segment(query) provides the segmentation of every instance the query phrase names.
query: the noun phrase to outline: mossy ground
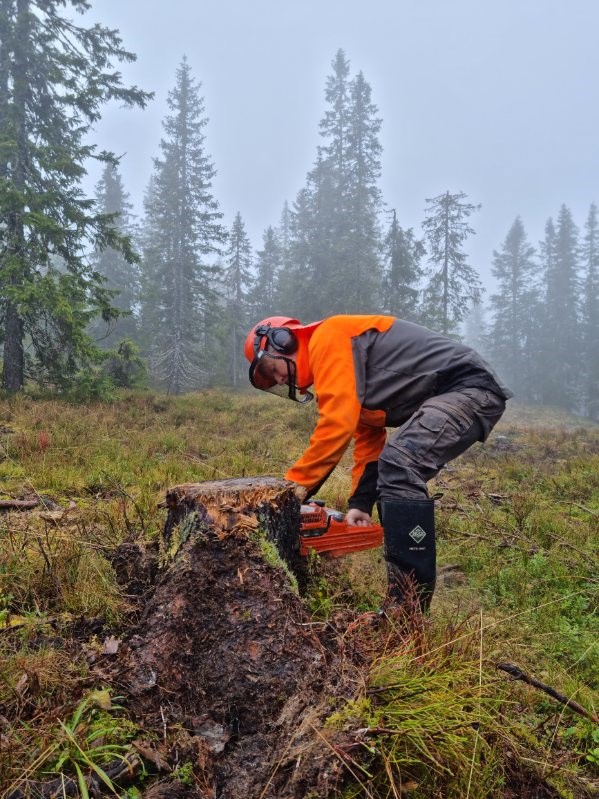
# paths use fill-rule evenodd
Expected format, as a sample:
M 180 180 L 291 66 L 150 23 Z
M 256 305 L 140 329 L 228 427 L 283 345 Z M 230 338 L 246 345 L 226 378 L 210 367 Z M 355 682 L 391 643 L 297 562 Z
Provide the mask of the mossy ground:
M 426 635 L 416 653 L 391 635 L 387 645 L 370 651 L 371 676 L 352 706 L 336 715 L 336 727 L 382 729 L 388 733 L 372 734 L 370 778 L 363 775 L 352 795 L 393 796 L 407 789 L 415 798 L 508 796 L 516 772 L 539 774 L 559 797 L 592 796 L 599 750 L 597 725 L 539 691 L 496 670 L 497 662 L 511 661 L 595 714 L 599 667 L 597 606 L 599 517 L 599 426 L 557 413 L 512 405 L 488 443 L 476 446 L 441 473 L 430 490 L 438 495 L 439 565 L 452 567 L 440 581 Z M 41 497 L 46 505 L 29 512 L 5 512 L 0 518 L 0 765 L 3 789 L 26 771 L 60 719 L 68 720 L 89 689 L 88 662 L 73 631 L 82 626 L 126 624 L 132 600 L 122 593 L 106 555 L 124 540 L 155 542 L 165 521 L 159 505 L 167 488 L 176 483 L 255 475 L 280 476 L 308 442 L 315 411 L 265 396 L 209 391 L 177 398 L 139 392 L 123 393 L 113 403 L 79 406 L 22 397 L 0 401 L 0 497 Z M 326 620 L 348 607 L 357 614 L 377 609 L 385 587 L 381 552 L 366 552 L 338 561 L 313 563 L 311 588 L 306 601 L 317 619 Z M 330 504 L 342 508 L 349 489 L 351 461 L 347 454 L 320 494 Z M 397 692 L 374 691 L 382 680 L 404 686 Z M 402 697 L 415 691 L 431 701 L 408 704 Z

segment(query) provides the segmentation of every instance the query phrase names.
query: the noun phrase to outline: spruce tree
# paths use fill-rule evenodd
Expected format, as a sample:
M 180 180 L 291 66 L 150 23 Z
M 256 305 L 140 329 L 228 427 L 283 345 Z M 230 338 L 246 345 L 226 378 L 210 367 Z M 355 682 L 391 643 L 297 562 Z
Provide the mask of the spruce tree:
M 93 321 L 89 331 L 101 348 L 105 349 L 126 338 L 135 340 L 137 336 L 136 317 L 133 313 L 139 299 L 139 269 L 137 263 L 129 263 L 120 251 L 110 247 L 94 253 L 92 261 L 96 271 L 105 279 L 105 286 L 114 293 L 113 306 L 123 315 L 108 323 L 98 319 Z M 124 189 L 121 176 L 116 165 L 106 164 L 96 190 L 96 202 L 101 213 L 110 217 L 119 234 L 131 237 L 133 233 L 130 198 Z
M 350 108 L 347 155 L 348 167 L 347 217 L 348 226 L 346 243 L 338 289 L 343 310 L 350 312 L 366 312 L 377 310 L 381 278 L 379 213 L 382 206 L 381 193 L 377 183 L 381 173 L 380 159 L 382 150 L 378 137 L 381 126 L 378 110 L 371 98 L 371 88 L 360 71 L 350 84 Z
M 584 273 L 582 312 L 582 346 L 583 364 L 582 373 L 584 380 L 583 392 L 584 408 L 587 414 L 594 419 L 599 419 L 599 225 L 596 206 L 593 202 L 590 207 L 586 222 L 582 253 Z
M 384 241 L 384 256 L 385 262 L 382 283 L 381 307 L 385 312 L 403 319 L 416 322 L 420 321 L 418 300 L 419 292 L 419 284 L 423 276 L 423 270 L 420 265 L 425 249 L 423 242 L 416 238 L 412 229 L 404 230 L 398 222 L 396 213 L 393 209 L 391 222 Z
M 12 393 L 23 388 L 26 374 L 25 342 L 29 350 L 28 375 L 64 387 L 80 366 L 93 360 L 98 351 L 85 331 L 92 317 L 100 312 L 106 320 L 115 315 L 110 294 L 86 257 L 86 248 L 114 248 L 129 261 L 135 260 L 129 242 L 118 233 L 111 218 L 98 212 L 92 199 L 86 198 L 80 185 L 90 156 L 110 164 L 117 161 L 109 152 L 98 152 L 88 139 L 91 128 L 100 117 L 100 107 L 113 98 L 129 106 L 144 106 L 151 95 L 122 85 L 120 73 L 113 68 L 113 61 L 132 61 L 136 57 L 124 49 L 118 32 L 98 24 L 86 28 L 61 15 L 64 0 L 0 0 L 0 337 L 3 341 L 3 387 Z M 70 6 L 81 14 L 90 8 L 88 0 L 71 0 Z
M 315 235 L 315 228 L 312 198 L 309 189 L 301 189 L 289 213 L 289 240 L 286 265 L 280 277 L 278 290 L 280 311 L 303 321 L 312 321 L 324 314 L 323 310 L 326 306 L 326 299 L 322 290 L 323 280 L 319 280 L 315 272 L 314 259 L 316 252 L 313 242 Z
M 492 274 L 496 278 L 498 291 L 492 295 L 490 303 L 493 314 L 493 320 L 490 331 L 490 352 L 492 360 L 508 384 L 521 397 L 529 401 L 534 398 L 535 388 L 530 382 L 536 371 L 530 362 L 534 339 L 531 321 L 537 305 L 537 296 L 535 281 L 538 269 L 534 257 L 535 250 L 528 242 L 522 220 L 518 216 L 511 227 L 499 251 L 494 251 Z
M 269 312 L 274 311 L 278 313 L 290 313 L 293 303 L 293 286 L 294 262 L 292 256 L 293 222 L 293 213 L 286 200 L 281 213 L 279 226 L 273 232 L 274 240 L 278 246 L 280 261 L 276 278 L 276 288 L 272 306 Z
M 213 371 L 216 344 L 212 331 L 219 321 L 220 303 L 215 282 L 221 267 L 215 261 L 226 239 L 226 232 L 220 221 L 222 215 L 212 192 L 212 180 L 216 172 L 205 149 L 204 129 L 207 123 L 199 85 L 193 78 L 185 57 L 176 72 L 176 85 L 168 96 L 169 114 L 163 122 L 165 136 L 160 143 L 161 157 L 155 160 L 153 173 L 146 196 L 143 247 L 142 331 L 154 380 L 175 394 L 201 386 L 208 381 Z
M 239 211 L 229 232 L 224 272 L 224 285 L 226 306 L 228 363 L 230 367 L 229 379 L 236 388 L 240 382 L 241 374 L 248 366 L 243 358 L 243 344 L 250 326 L 249 299 L 252 283 L 252 262 L 251 245 Z
M 571 410 L 580 409 L 581 377 L 579 310 L 579 254 L 578 231 L 569 209 L 562 204 L 555 228 L 551 220 L 547 223 L 545 240 L 542 245 L 544 296 L 540 330 L 541 335 L 540 350 L 541 373 L 539 377 L 541 400 L 544 404 L 555 405 Z
M 463 341 L 485 357 L 489 344 L 488 326 L 486 320 L 485 309 L 482 302 L 472 303 L 471 308 L 464 321 L 464 332 Z
M 257 252 L 257 256 L 255 264 L 255 283 L 251 299 L 251 304 L 253 317 L 258 320 L 279 312 L 279 282 L 283 266 L 284 249 L 277 233 L 273 227 L 269 226 L 263 234 L 263 248 Z
M 324 160 L 320 151 L 315 166 L 308 176 L 306 188 L 301 191 L 294 206 L 294 219 L 293 228 L 296 236 L 292 250 L 299 258 L 294 265 L 296 274 L 301 265 L 301 273 L 296 275 L 300 280 L 298 299 L 303 316 L 322 317 L 335 310 L 342 311 L 338 296 L 339 276 L 345 265 L 343 254 L 345 250 L 344 243 L 347 238 L 347 229 L 339 179 L 334 170 L 333 163 Z
M 342 311 L 339 295 L 339 277 L 345 266 L 345 255 L 348 229 L 347 200 L 349 188 L 348 161 L 348 134 L 350 111 L 350 64 L 343 50 L 339 48 L 332 62 L 332 73 L 326 78 L 325 93 L 326 111 L 318 127 L 323 143 L 318 146 L 316 162 L 308 174 L 306 186 L 298 196 L 294 211 L 295 215 L 294 224 L 295 240 L 292 249 L 297 259 L 294 264 L 296 282 L 301 281 L 296 301 L 303 317 L 322 317 L 334 310 Z
M 333 70 L 332 74 L 326 78 L 325 100 L 329 106 L 319 126 L 320 134 L 326 142 L 318 148 L 319 154 L 319 163 L 326 166 L 335 180 L 335 188 L 339 205 L 335 210 L 340 211 L 342 207 L 344 194 L 349 188 L 347 184 L 348 174 L 348 139 L 350 123 L 350 87 L 349 82 L 350 64 L 343 50 L 339 48 L 331 65 Z
M 380 284 L 380 233 L 378 222 L 381 198 L 377 183 L 380 175 L 380 144 L 378 138 L 381 123 L 371 99 L 371 90 L 361 72 L 350 81 L 350 65 L 343 51 L 339 49 L 332 63 L 333 72 L 327 79 L 325 97 L 328 107 L 320 124 L 320 132 L 323 142 L 318 148 L 315 165 L 308 174 L 306 186 L 299 194 L 293 210 L 292 238 L 289 249 L 293 275 L 285 277 L 282 282 L 285 295 L 288 284 L 294 287 L 293 298 L 303 317 L 321 317 L 331 313 L 366 311 L 376 309 Z
M 423 312 L 423 321 L 433 329 L 446 334 L 457 332 L 459 324 L 464 318 L 471 304 L 480 301 L 482 290 L 480 279 L 474 268 L 467 263 L 467 257 L 462 247 L 467 238 L 475 232 L 467 220 L 480 206 L 465 202 L 466 194 L 462 192 L 452 194 L 448 191 L 427 201 L 426 211 L 428 215 L 422 224 L 428 246 L 430 268 L 428 281 L 424 291 Z
M 285 201 L 281 214 L 280 221 L 276 235 L 281 248 L 282 263 L 282 267 L 285 268 L 289 265 L 290 253 L 291 231 L 291 212 L 289 207 L 289 203 Z

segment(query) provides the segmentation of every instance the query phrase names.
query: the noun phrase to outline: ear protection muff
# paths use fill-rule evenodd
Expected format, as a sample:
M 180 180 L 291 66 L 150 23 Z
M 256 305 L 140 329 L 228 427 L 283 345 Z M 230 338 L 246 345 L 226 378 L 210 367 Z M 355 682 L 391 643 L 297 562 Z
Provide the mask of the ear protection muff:
M 289 328 L 281 327 L 274 327 L 261 325 L 257 327 L 255 331 L 254 350 L 256 354 L 261 347 L 262 338 L 266 337 L 267 341 L 272 347 L 274 351 L 283 355 L 292 355 L 297 351 L 298 345 L 297 338 Z

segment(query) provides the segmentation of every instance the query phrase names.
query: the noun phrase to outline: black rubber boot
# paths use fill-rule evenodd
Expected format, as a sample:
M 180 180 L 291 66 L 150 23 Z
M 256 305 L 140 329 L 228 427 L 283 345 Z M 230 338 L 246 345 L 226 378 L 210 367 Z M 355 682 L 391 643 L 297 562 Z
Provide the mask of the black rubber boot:
M 388 600 L 395 605 L 406 605 L 417 600 L 422 611 L 428 610 L 434 592 L 436 577 L 436 555 L 434 513 L 434 501 L 430 499 L 422 500 L 382 500 L 379 504 L 379 511 L 384 531 L 385 558 L 387 563 L 388 585 Z

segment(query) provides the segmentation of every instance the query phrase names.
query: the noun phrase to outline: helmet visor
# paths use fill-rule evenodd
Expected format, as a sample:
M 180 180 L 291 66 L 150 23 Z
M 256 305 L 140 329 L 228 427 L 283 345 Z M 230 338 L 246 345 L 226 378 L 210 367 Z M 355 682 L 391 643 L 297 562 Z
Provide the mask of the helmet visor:
M 249 373 L 250 382 L 255 388 L 302 403 L 310 401 L 314 397 L 309 391 L 300 391 L 296 384 L 296 374 L 295 361 L 282 355 L 278 355 L 259 349 L 250 366 Z

